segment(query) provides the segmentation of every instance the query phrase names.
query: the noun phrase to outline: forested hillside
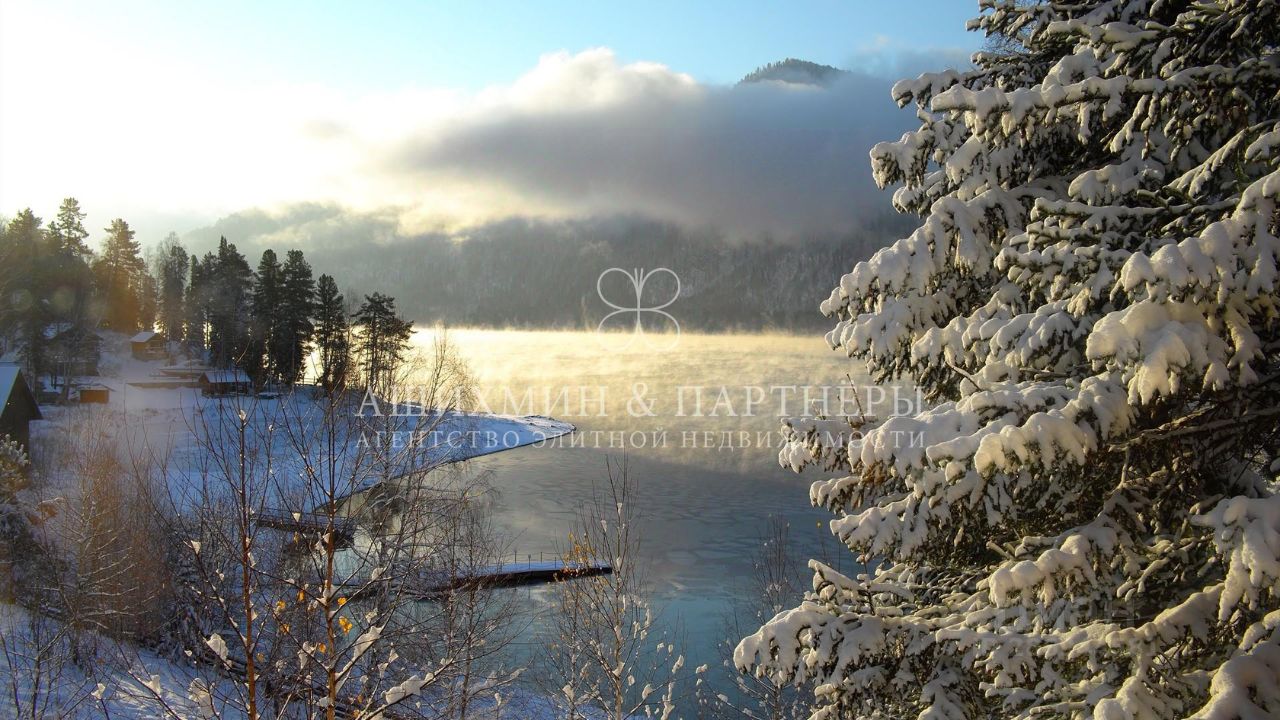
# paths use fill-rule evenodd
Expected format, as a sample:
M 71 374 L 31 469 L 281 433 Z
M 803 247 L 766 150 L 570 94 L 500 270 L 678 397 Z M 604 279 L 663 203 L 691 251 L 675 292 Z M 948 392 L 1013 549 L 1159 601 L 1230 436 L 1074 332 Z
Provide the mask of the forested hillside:
M 256 211 L 237 214 L 187 236 L 187 243 L 200 249 L 225 234 L 252 256 L 267 245 L 306 248 L 307 256 L 320 271 L 339 272 L 352 296 L 375 286 L 395 296 L 406 316 L 419 323 L 442 321 L 455 325 L 565 327 L 594 327 L 609 309 L 598 295 L 596 281 L 607 268 L 650 269 L 668 267 L 680 277 L 681 294 L 670 310 L 686 329 L 790 329 L 822 327 L 824 320 L 816 309 L 825 296 L 819 289 L 835 282 L 847 257 L 866 257 L 905 229 L 896 215 L 868 219 L 863 228 L 844 236 L 788 241 L 731 241 L 712 231 L 693 231 L 669 224 L 632 218 L 565 221 L 510 220 L 478 227 L 459 234 L 440 232 L 403 237 L 390 218 L 373 215 L 355 215 L 330 206 L 304 206 L 280 216 Z M 635 298 L 623 295 L 613 301 L 634 304 Z

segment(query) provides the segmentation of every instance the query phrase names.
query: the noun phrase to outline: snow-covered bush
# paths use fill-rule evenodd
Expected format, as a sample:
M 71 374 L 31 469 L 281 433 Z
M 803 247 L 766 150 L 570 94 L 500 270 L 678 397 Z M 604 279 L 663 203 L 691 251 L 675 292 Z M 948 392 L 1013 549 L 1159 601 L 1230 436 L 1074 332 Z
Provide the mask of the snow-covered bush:
M 909 377 L 932 404 L 913 416 L 851 419 L 832 437 L 829 422 L 788 423 L 781 462 L 798 470 L 812 464 L 841 476 L 812 486 L 811 500 L 837 514 L 830 530 L 873 569 L 853 578 L 815 562 L 813 591 L 740 644 L 735 660 L 742 669 L 815 687 L 815 717 L 929 717 L 1251 718 L 1280 716 L 1280 371 L 1277 278 L 1280 166 L 1280 3 L 1253 0 L 1064 2 L 985 0 L 973 27 L 995 40 L 970 71 L 930 74 L 896 84 L 894 98 L 917 107 L 920 129 L 872 149 L 875 177 L 882 186 L 897 183 L 895 207 L 923 218 L 920 229 L 852 269 L 821 308 L 839 320 L 827 338 L 881 381 Z
M 15 597 L 20 575 L 18 566 L 31 552 L 33 545 L 31 523 L 19 494 L 28 484 L 26 473 L 30 463 L 21 446 L 7 435 L 0 435 L 0 601 L 12 602 Z

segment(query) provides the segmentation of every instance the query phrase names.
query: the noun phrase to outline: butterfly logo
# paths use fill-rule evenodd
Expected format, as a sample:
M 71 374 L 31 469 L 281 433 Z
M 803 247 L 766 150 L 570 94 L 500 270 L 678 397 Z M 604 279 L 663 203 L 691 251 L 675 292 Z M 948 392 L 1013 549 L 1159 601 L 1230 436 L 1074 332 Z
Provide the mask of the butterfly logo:
M 678 343 L 680 328 L 678 321 L 664 309 L 674 303 L 679 296 L 681 289 L 680 279 L 675 272 L 663 266 L 652 270 L 636 269 L 629 271 L 614 266 L 602 272 L 597 278 L 597 291 L 601 300 L 613 310 L 600 321 L 597 327 L 597 333 L 603 333 L 609 324 L 619 317 L 626 319 L 634 318 L 633 333 L 623 347 L 629 347 L 636 339 L 646 335 L 644 320 L 647 313 L 666 320 L 674 331 L 670 333 L 671 343 L 659 349 L 671 350 Z M 648 306 L 644 305 L 644 290 L 647 282 L 659 275 L 668 275 L 674 282 L 674 291 L 669 299 L 660 304 Z M 634 306 L 614 303 L 606 295 L 604 284 L 605 278 L 616 273 L 627 279 L 634 291 Z

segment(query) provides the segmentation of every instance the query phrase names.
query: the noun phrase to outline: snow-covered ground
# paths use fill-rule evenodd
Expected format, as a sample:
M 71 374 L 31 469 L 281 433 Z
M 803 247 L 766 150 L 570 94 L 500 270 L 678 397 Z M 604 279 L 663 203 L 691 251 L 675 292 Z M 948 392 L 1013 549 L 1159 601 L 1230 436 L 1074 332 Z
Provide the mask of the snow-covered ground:
M 574 431 L 573 425 L 543 416 L 513 416 L 451 411 L 440 413 L 410 403 L 392 404 L 353 394 L 340 407 L 331 407 L 314 387 L 304 386 L 280 396 L 204 397 L 197 388 L 147 386 L 173 380 L 160 372 L 167 362 L 138 360 L 129 354 L 126 339 L 109 333 L 104 343 L 100 377 L 82 378 L 78 382 L 108 387 L 111 396 L 108 404 L 41 408 L 46 418 L 32 424 L 33 445 L 56 449 L 58 438 L 69 438 L 90 430 L 112 437 L 122 458 L 162 466 L 170 495 L 180 507 L 195 502 L 226 474 L 215 456 L 239 451 L 238 427 L 243 418 L 252 457 L 249 471 L 267 480 L 264 491 L 274 495 L 272 506 L 309 511 L 308 482 L 315 480 L 316 468 L 334 459 L 347 495 L 365 490 L 380 481 L 518 447 L 533 445 Z
M 176 662 L 156 654 L 89 633 L 80 645 L 93 648 L 84 669 L 71 662 L 70 638 L 66 626 L 54 619 L 35 617 L 22 607 L 0 602 L 0 718 L 39 717 L 72 720 L 111 718 L 119 720 L 166 720 L 216 717 L 225 720 L 245 717 L 235 704 L 224 700 L 237 695 L 232 681 L 213 672 L 210 668 Z M 554 704 L 541 695 L 512 683 L 476 700 L 467 716 L 482 720 L 540 720 L 558 717 Z
M 268 506 L 297 511 L 313 508 L 318 496 L 310 489 L 326 460 L 333 458 L 349 495 L 377 482 L 496 452 L 537 443 L 573 431 L 573 425 L 541 416 L 523 417 L 461 412 L 436 413 L 410 404 L 374 406 L 370 398 L 353 397 L 336 410 L 309 386 L 281 397 L 205 397 L 194 387 L 147 387 L 164 379 L 159 370 L 169 363 L 131 358 L 125 338 L 107 335 L 98 377 L 76 379 L 79 385 L 99 385 L 110 389 L 109 403 L 41 407 L 45 419 L 32 423 L 33 461 L 45 465 L 40 488 L 31 489 L 33 501 L 73 497 L 78 489 L 72 453 L 114 452 L 127 468 L 140 460 L 163 482 L 178 511 L 194 506 L 212 490 L 228 485 L 227 471 L 239 459 L 238 430 L 244 424 L 248 465 L 258 492 L 266 493 Z M 206 717 L 213 701 L 219 717 L 238 717 L 237 712 L 217 705 L 237 695 L 233 681 L 218 676 L 211 668 L 195 666 L 105 638 L 88 635 L 93 654 L 78 665 L 71 662 L 69 629 L 57 620 L 35 616 L 19 606 L 0 604 L 0 717 L 137 718 Z M 475 717 L 552 717 L 548 700 L 512 685 L 477 704 Z
M 189 687 L 196 676 L 195 668 L 185 667 L 149 652 L 88 633 L 79 644 L 92 650 L 81 668 L 71 661 L 71 641 L 66 627 L 56 620 L 34 617 L 19 605 L 0 604 L 0 717 L 97 718 L 152 719 L 182 717 L 196 718 L 208 716 L 190 699 Z

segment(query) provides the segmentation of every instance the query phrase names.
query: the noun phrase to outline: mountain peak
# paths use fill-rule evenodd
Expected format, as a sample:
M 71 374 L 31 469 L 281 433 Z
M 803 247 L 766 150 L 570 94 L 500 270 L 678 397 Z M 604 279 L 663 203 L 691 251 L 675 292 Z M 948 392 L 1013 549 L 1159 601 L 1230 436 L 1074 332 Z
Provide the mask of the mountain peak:
M 847 73 L 844 70 L 831 66 L 793 58 L 787 58 L 781 61 L 773 62 L 758 68 L 745 76 L 738 84 L 743 84 L 763 82 L 777 82 L 821 86 L 828 86 Z

